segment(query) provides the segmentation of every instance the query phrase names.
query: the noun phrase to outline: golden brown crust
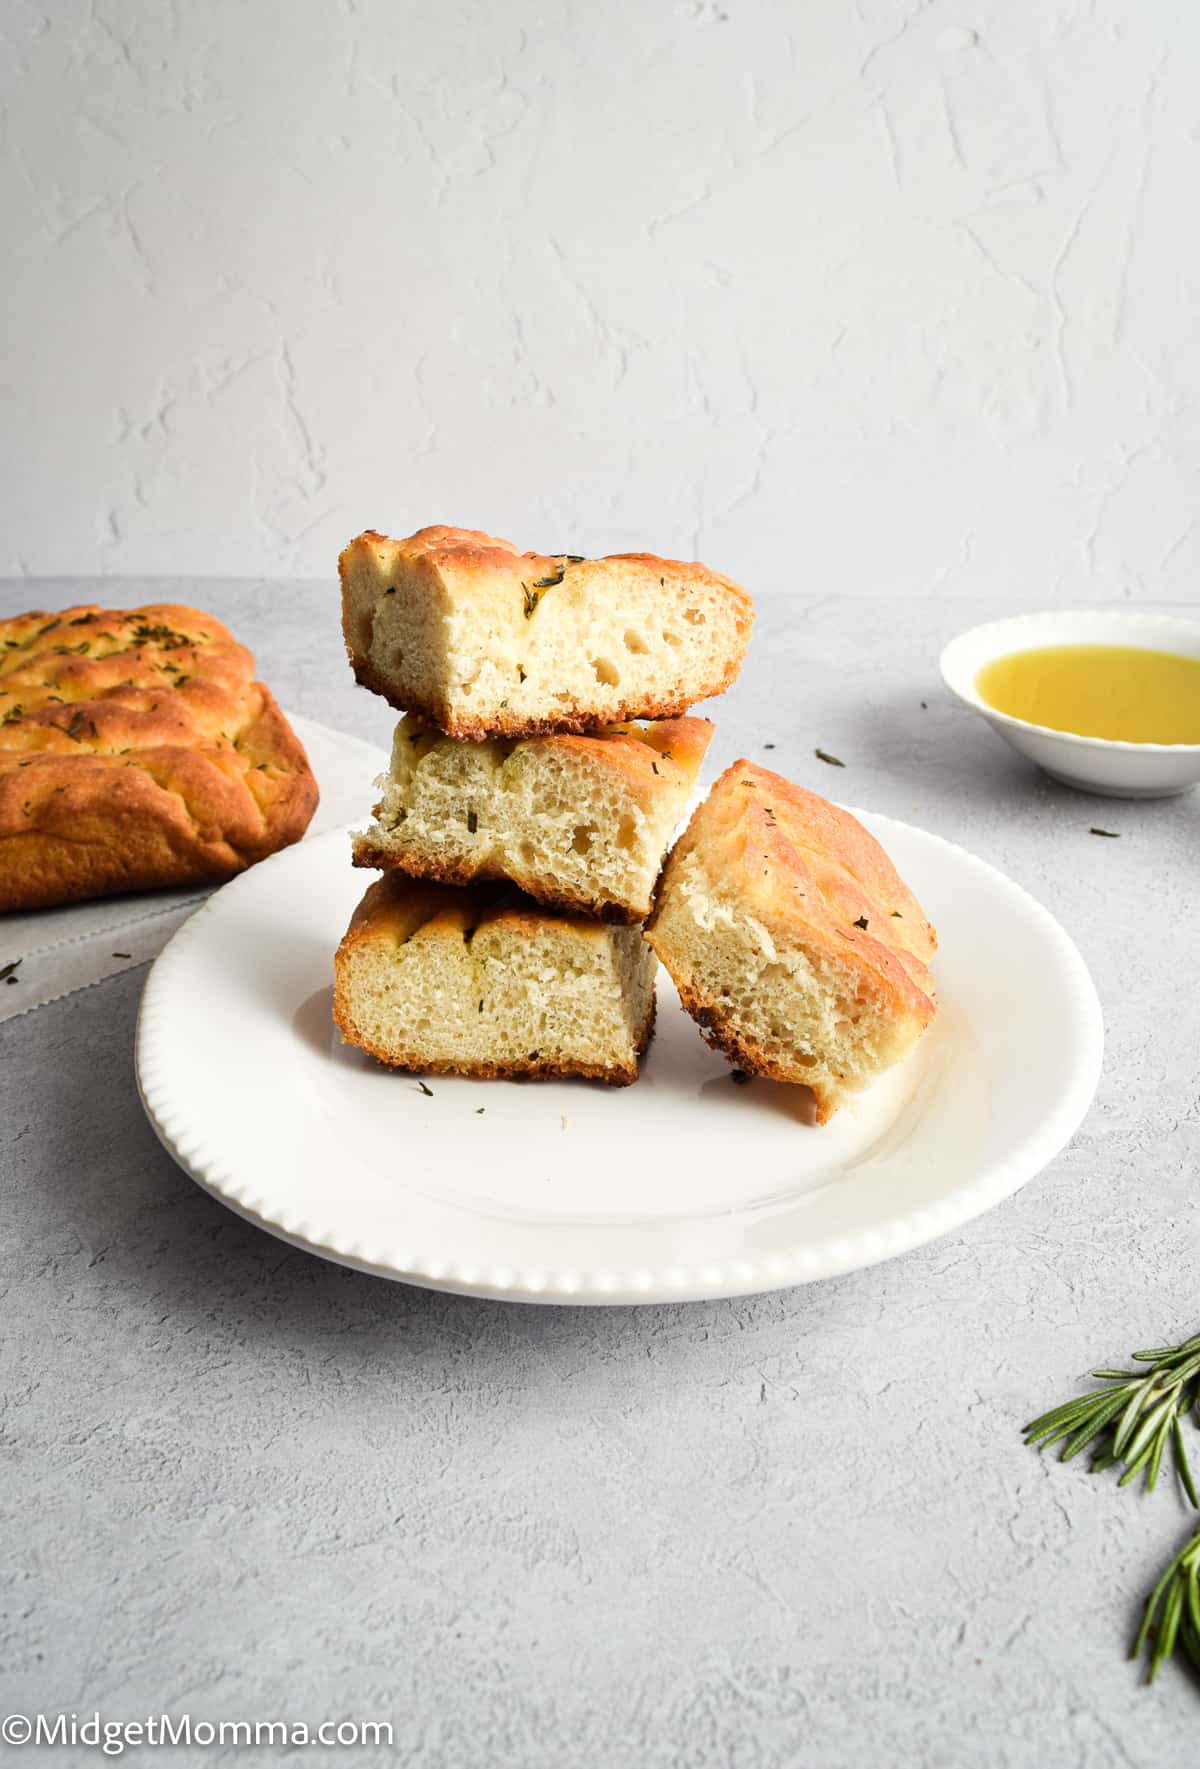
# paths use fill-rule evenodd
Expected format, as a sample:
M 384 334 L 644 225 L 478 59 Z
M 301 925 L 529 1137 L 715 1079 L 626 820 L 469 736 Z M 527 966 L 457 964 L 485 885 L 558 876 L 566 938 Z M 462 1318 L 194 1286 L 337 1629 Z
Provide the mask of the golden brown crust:
M 224 879 L 301 837 L 317 805 L 317 786 L 301 745 L 265 686 L 254 680 L 253 658 L 213 617 L 188 607 L 159 603 L 128 611 L 81 605 L 53 614 L 38 611 L 0 622 L 0 909 L 33 908 L 111 893 Z
M 696 1020 L 706 1041 L 747 1073 L 808 1086 L 816 1102 L 817 1123 L 826 1123 L 840 1104 L 838 1096 L 814 1084 L 810 1066 L 791 1062 L 786 1048 L 764 1049 L 727 1003 L 697 982 L 683 953 L 655 933 L 672 890 L 691 888 L 760 927 L 779 952 L 800 950 L 816 961 L 823 955 L 860 972 L 864 983 L 890 1020 L 918 1035 L 938 1011 L 928 964 L 937 944 L 934 930 L 881 846 L 850 813 L 751 762 L 741 759 L 723 774 L 667 860 L 645 934 L 676 983 L 684 1009 Z
M 487 564 L 493 555 L 500 555 L 506 560 L 517 558 L 535 558 L 532 554 L 522 555 L 515 544 L 481 531 L 473 531 L 450 525 L 428 525 L 399 542 L 375 530 L 367 530 L 348 544 L 345 553 L 363 544 L 391 555 L 401 550 L 408 557 L 428 557 L 438 561 L 453 559 L 469 560 Z
M 566 913 L 583 914 L 611 925 L 638 925 L 644 918 L 642 914 L 602 898 L 593 898 L 584 903 L 577 896 L 567 897 L 549 890 L 538 882 L 485 864 L 481 867 L 428 853 L 407 852 L 402 858 L 359 837 L 353 843 L 352 864 L 357 868 L 399 873 L 406 876 L 457 887 L 464 887 L 483 880 L 498 881 L 507 877 L 529 896 L 546 907 Z
M 628 785 L 656 795 L 665 779 L 694 779 L 705 756 L 713 734 L 713 722 L 705 718 L 677 716 L 641 723 L 634 721 L 613 721 L 582 734 L 562 732 L 543 734 L 529 740 L 535 745 L 584 757 L 594 768 L 617 775 Z
M 366 530 L 345 546 L 338 564 L 350 564 L 356 551 L 369 550 L 380 560 L 420 560 L 442 570 L 452 570 L 458 575 L 486 575 L 500 568 L 510 572 L 516 566 L 531 583 L 550 574 L 565 563 L 603 565 L 612 562 L 634 564 L 700 584 L 718 582 L 737 594 L 748 618 L 753 616 L 751 598 L 739 583 L 698 562 L 668 559 L 647 553 L 626 552 L 589 559 L 574 554 L 544 554 L 521 550 L 512 542 L 486 533 L 444 525 L 431 525 L 399 541 L 374 530 Z
M 851 814 L 780 776 L 742 758 L 721 775 L 668 860 L 659 884 L 658 900 L 670 885 L 673 871 L 693 853 L 717 889 L 738 898 L 742 906 L 785 941 L 819 946 L 867 971 L 893 999 L 895 1009 L 928 1024 L 936 1012 L 935 992 L 927 964 L 937 946 L 934 930 L 882 847 Z M 657 919 L 657 904 L 646 925 L 651 935 Z
M 475 881 L 461 888 L 392 871 L 370 884 L 354 911 L 338 951 L 339 955 L 359 945 L 397 945 L 405 942 L 420 930 L 457 940 L 483 926 L 497 924 L 501 931 L 519 940 L 542 930 L 548 920 L 588 942 L 606 940 L 605 925 L 574 910 L 545 912 L 509 883 Z

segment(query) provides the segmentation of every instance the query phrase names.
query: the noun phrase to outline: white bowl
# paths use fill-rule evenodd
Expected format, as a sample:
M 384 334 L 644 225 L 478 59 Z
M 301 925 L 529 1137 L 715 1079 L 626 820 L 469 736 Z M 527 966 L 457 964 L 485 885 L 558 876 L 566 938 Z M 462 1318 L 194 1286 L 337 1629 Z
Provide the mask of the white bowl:
M 1200 660 L 1200 622 L 1174 616 L 1123 610 L 1099 612 L 1068 611 L 1019 616 L 987 623 L 964 632 L 948 643 L 940 657 L 941 674 L 948 687 L 967 705 L 984 716 L 1008 743 L 1054 778 L 1079 790 L 1111 797 L 1152 798 L 1178 794 L 1200 781 L 1200 744 L 1160 744 L 1110 740 L 1054 730 L 998 711 L 981 697 L 976 685 L 980 670 L 997 658 L 1037 647 L 1068 644 L 1100 644 L 1166 651 Z

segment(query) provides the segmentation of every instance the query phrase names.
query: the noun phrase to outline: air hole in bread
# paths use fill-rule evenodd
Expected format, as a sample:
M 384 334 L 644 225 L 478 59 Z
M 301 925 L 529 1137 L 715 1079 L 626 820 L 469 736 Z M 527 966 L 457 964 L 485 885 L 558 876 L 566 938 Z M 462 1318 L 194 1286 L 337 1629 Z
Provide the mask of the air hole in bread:
M 633 654 L 644 654 L 648 653 L 648 647 L 640 634 L 629 628 L 624 635 L 624 643 L 626 650 Z
M 635 821 L 632 816 L 627 815 L 621 818 L 615 843 L 620 850 L 630 851 L 635 845 L 637 833 Z
M 574 831 L 572 844 L 573 850 L 577 853 L 586 855 L 591 849 L 594 830 L 591 826 L 578 825 Z
M 698 609 L 684 609 L 683 618 L 693 625 L 701 625 L 706 624 L 706 615 Z
M 597 682 L 615 687 L 619 684 L 620 678 L 617 668 L 610 660 L 594 658 L 590 660 Z
M 673 648 L 677 648 L 681 643 L 681 639 L 679 635 L 663 628 L 662 633 L 662 639 L 667 645 Z

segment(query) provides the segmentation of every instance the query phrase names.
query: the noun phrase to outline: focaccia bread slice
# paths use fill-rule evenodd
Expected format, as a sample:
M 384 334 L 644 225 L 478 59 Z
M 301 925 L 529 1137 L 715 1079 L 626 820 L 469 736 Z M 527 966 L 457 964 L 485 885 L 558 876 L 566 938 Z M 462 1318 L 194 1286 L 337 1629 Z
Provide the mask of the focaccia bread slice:
M 339 558 L 345 643 L 357 680 L 403 711 L 419 712 L 457 739 L 588 730 L 615 721 L 677 717 L 696 702 L 726 690 L 740 669 L 753 621 L 751 599 L 739 585 L 701 565 L 630 554 L 595 559 L 521 552 L 511 543 L 476 531 L 431 526 L 400 542 L 369 531 L 350 543 Z
M 189 607 L 159 604 L 117 611 L 88 604 L 53 613 L 35 612 L 0 621 L 0 910 L 26 909 L 122 892 L 224 879 L 301 837 L 315 810 L 319 792 L 304 751 L 265 685 L 255 680 L 253 657 L 215 618 Z
M 370 885 L 335 956 L 334 1018 L 345 1038 L 388 1065 L 424 1073 L 455 1073 L 483 1078 L 583 1076 L 622 1086 L 633 1082 L 653 1028 L 655 959 L 638 928 L 620 927 L 546 910 L 507 886 L 484 884 L 456 888 L 391 873 Z
M 694 718 L 606 727 L 594 734 L 458 742 L 411 714 L 396 729 L 391 764 L 371 828 L 353 838 L 354 864 L 463 884 L 476 879 L 509 879 L 538 901 L 615 921 L 640 922 L 647 917 L 664 854 L 683 814 L 713 732 L 709 721 Z
M 742 759 L 722 775 L 669 857 L 646 933 L 707 1040 L 747 1072 L 810 1086 L 816 1099 L 818 1122 L 825 1122 L 847 1097 L 906 1055 L 935 1015 L 937 1003 L 928 965 L 937 944 L 933 929 L 881 846 L 851 814 L 775 774 Z

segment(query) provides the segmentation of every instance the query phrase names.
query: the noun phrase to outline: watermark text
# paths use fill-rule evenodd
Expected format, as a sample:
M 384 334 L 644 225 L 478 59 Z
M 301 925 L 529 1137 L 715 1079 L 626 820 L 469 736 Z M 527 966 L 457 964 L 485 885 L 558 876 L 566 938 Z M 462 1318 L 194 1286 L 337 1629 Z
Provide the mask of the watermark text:
M 97 1712 L 87 1714 L 69 1713 L 8 1714 L 0 1723 L 0 1742 L 9 1747 L 68 1746 L 96 1751 L 117 1758 L 129 1747 L 320 1747 L 336 1750 L 374 1744 L 393 1746 L 393 1728 L 390 1722 L 347 1718 L 313 1723 L 297 1720 L 206 1720 L 187 1713 L 147 1715 L 137 1720 L 110 1719 Z

